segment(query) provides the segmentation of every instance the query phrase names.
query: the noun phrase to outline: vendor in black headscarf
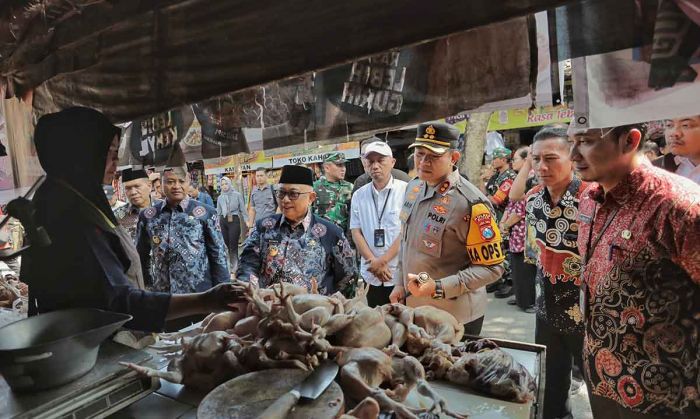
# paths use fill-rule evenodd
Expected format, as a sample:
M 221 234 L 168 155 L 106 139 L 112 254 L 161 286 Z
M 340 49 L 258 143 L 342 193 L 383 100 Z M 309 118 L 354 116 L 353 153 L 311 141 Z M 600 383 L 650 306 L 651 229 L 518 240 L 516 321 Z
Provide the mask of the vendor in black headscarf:
M 161 331 L 166 320 L 192 315 L 225 310 L 229 304 L 241 301 L 231 284 L 222 284 L 203 293 L 174 295 L 145 291 L 139 288 L 139 279 L 126 273 L 141 271 L 129 267 L 140 262 L 129 235 L 119 228 L 101 185 L 111 183 L 116 170 L 120 131 L 101 113 L 92 109 L 75 107 L 41 117 L 36 127 L 34 139 L 39 160 L 47 175 L 47 179 L 38 190 L 33 200 L 36 207 L 38 224 L 45 227 L 52 243 L 49 247 L 31 248 L 23 258 L 22 279 L 29 284 L 29 315 L 70 308 L 96 308 L 130 314 L 134 319 L 125 325 L 135 330 Z

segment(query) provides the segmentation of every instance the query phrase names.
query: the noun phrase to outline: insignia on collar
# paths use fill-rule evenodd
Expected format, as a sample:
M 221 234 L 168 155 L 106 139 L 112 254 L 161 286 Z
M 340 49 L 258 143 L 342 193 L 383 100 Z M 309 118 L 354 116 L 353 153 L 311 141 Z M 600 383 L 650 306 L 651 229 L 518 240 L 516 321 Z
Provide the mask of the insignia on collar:
M 204 207 L 200 206 L 194 208 L 192 212 L 193 216 L 196 217 L 200 217 L 206 214 L 206 210 Z
M 420 186 L 415 186 L 412 190 L 412 192 L 416 193 L 420 191 Z
M 443 194 L 449 189 L 450 183 L 449 181 L 444 181 L 440 186 L 438 190 L 439 194 Z
M 434 205 L 433 207 L 433 211 L 440 215 L 446 215 L 448 211 L 447 210 L 444 206 L 440 205 Z
M 416 194 L 412 193 L 408 194 L 408 199 L 411 201 L 415 200 L 417 198 Z

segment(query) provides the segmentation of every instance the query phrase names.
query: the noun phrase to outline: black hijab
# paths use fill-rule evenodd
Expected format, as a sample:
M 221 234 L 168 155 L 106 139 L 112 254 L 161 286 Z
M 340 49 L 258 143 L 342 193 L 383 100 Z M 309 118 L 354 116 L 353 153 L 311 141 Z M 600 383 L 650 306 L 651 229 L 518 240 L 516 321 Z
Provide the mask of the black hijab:
M 63 180 L 98 207 L 112 222 L 117 223 L 103 189 L 102 184 L 108 151 L 115 135 L 120 134 L 120 129 L 112 124 L 105 115 L 96 110 L 82 107 L 73 107 L 54 113 L 45 115 L 40 118 L 35 129 L 34 141 L 40 163 L 47 175 L 47 181 Z

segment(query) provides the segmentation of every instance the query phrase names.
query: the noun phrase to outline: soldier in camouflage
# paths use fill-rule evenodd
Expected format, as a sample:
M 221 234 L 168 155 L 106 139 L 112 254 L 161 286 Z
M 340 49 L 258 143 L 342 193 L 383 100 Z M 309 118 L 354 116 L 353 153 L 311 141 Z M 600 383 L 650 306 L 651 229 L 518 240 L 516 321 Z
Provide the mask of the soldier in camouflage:
M 353 184 L 344 180 L 346 171 L 344 154 L 335 152 L 328 155 L 323 163 L 323 169 L 324 175 L 314 183 L 313 188 L 317 195 L 317 198 L 313 205 L 314 213 L 331 221 L 340 227 L 344 232 L 348 232 L 349 212 L 349 204 L 352 194 Z
M 485 193 L 494 207 L 499 220 L 502 218 L 504 210 L 508 203 L 508 198 L 510 189 L 517 174 L 510 168 L 510 161 L 512 153 L 510 149 L 503 147 L 497 147 L 493 152 L 493 157 L 492 166 L 495 171 L 494 175 L 490 178 L 485 187 Z
M 509 193 L 514 180 L 517 175 L 515 171 L 511 168 L 511 161 L 512 151 L 504 147 L 496 147 L 492 153 L 492 168 L 496 171 L 486 184 L 484 192 L 493 206 L 498 220 L 501 220 L 504 212 L 509 200 Z M 504 264 L 505 272 L 502 278 L 486 287 L 488 292 L 495 292 L 494 296 L 497 298 L 507 298 L 513 294 L 512 283 L 512 270 L 510 264 L 510 255 L 508 254 Z M 507 235 L 504 239 L 504 250 L 509 248 Z

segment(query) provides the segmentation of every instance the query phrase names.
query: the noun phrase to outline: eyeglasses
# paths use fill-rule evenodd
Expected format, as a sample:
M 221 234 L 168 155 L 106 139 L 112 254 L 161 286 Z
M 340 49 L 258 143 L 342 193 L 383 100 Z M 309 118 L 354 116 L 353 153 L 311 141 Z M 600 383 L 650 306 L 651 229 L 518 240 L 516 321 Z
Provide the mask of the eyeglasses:
M 298 199 L 302 194 L 308 194 L 312 192 L 285 191 L 283 190 L 278 190 L 276 193 L 276 197 L 280 200 L 284 200 L 285 196 L 289 197 L 290 200 L 294 201 Z

